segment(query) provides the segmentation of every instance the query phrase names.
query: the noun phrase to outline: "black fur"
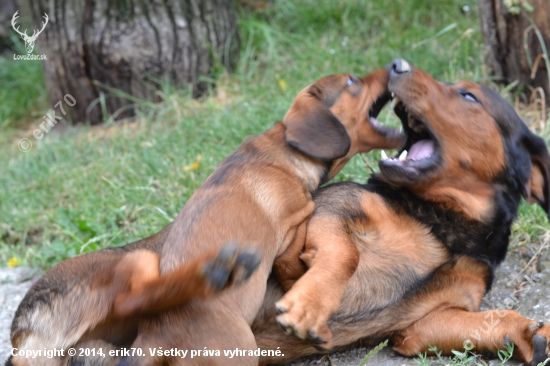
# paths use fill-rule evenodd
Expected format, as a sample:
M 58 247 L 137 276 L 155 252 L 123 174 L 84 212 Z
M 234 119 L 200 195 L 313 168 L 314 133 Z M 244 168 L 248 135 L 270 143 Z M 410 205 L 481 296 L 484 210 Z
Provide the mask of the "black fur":
M 351 233 L 350 223 L 354 223 L 358 221 L 368 220 L 365 211 L 361 208 L 360 203 L 361 196 L 363 192 L 361 185 L 351 182 L 339 182 L 325 187 L 319 190 L 313 195 L 316 205 L 314 215 L 323 216 L 333 216 L 337 219 L 339 219 L 348 233 Z
M 394 187 L 374 174 L 364 188 L 369 191 L 378 194 L 387 202 L 389 206 L 399 214 L 406 214 L 430 228 L 431 233 L 454 254 L 466 255 L 480 261 L 487 263 L 493 269 L 504 260 L 508 248 L 511 222 L 515 219 L 521 197 L 519 194 L 511 194 L 505 189 L 497 189 L 493 198 L 494 216 L 491 222 L 486 223 L 468 218 L 462 213 L 451 209 L 440 204 L 422 199 L 406 189 Z
M 360 204 L 361 197 L 365 190 L 377 194 L 399 215 L 407 215 L 427 227 L 435 238 L 448 248 L 453 255 L 453 259 L 422 279 L 404 268 L 402 272 L 396 269 L 401 280 L 407 284 L 407 290 L 399 291 L 404 296 L 412 295 L 425 286 L 439 269 L 454 265 L 454 260 L 457 256 L 466 255 L 487 265 L 488 273 L 485 279 L 487 292 L 490 288 L 493 280 L 493 272 L 504 259 L 508 249 L 511 224 L 517 214 L 521 194 L 512 181 L 496 177 L 495 192 L 493 199 L 493 217 L 488 223 L 471 219 L 461 213 L 443 205 L 423 199 L 406 189 L 393 186 L 377 175 L 372 175 L 367 184 L 363 185 L 349 182 L 340 182 L 320 189 L 315 195 L 316 215 L 331 215 L 340 220 L 348 234 L 353 231 L 357 221 L 370 220 Z M 382 309 L 368 309 L 368 314 L 359 314 L 360 317 L 371 317 Z

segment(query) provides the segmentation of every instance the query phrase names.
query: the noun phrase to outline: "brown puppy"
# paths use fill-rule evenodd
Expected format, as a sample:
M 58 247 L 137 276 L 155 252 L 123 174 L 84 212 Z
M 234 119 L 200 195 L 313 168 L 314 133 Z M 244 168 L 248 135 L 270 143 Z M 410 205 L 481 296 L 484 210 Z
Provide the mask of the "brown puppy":
M 12 345 L 19 350 L 65 348 L 76 345 L 102 343 L 138 347 L 145 353 L 144 357 L 128 357 L 124 364 L 257 364 L 255 357 L 228 359 L 163 357 L 151 356 L 148 350 L 153 348 L 206 349 L 257 349 L 250 326 L 262 303 L 268 277 L 277 258 L 275 270 L 282 282 L 291 281 L 303 272 L 302 264 L 296 260 L 304 244 L 306 223 L 315 209 L 311 194 L 322 183 L 332 178 L 354 154 L 377 148 L 399 147 L 405 141 L 401 134 L 381 127 L 372 119 L 389 99 L 387 89 L 388 71 L 380 70 L 360 79 L 348 74 L 325 77 L 301 91 L 283 120 L 261 135 L 249 139 L 219 166 L 200 189 L 191 197 L 174 222 L 156 235 L 125 247 L 88 254 L 60 263 L 33 286 L 19 307 L 12 326 Z M 207 300 L 193 301 L 183 307 L 169 310 L 149 320 L 129 316 L 155 312 L 186 303 L 197 297 L 204 298 L 235 282 L 243 282 L 259 264 L 258 269 L 244 285 L 226 290 L 219 296 Z M 227 243 L 239 241 L 253 250 L 241 251 Z M 26 365 L 29 359 L 13 357 L 13 365 Z M 42 358 L 33 363 L 57 364 L 59 360 Z M 108 357 L 93 362 L 113 363 L 115 359 Z M 255 254 L 262 252 L 260 264 Z
M 258 345 L 263 349 L 281 348 L 284 357 L 263 358 L 261 363 L 286 361 L 317 351 L 303 341 L 283 336 L 277 329 L 273 305 L 277 301 L 278 323 L 289 332 L 325 348 L 344 346 L 365 338 L 376 341 L 390 337 L 397 352 L 412 356 L 428 350 L 429 345 L 435 345 L 449 355 L 452 349 L 461 350 L 465 341 L 471 339 L 478 352 L 502 350 L 507 342 L 515 343 L 515 355 L 534 366 L 550 357 L 550 326 L 523 317 L 514 311 L 502 310 L 478 312 L 483 297 L 492 284 L 495 267 L 504 260 L 509 243 L 510 225 L 516 216 L 521 197 L 537 203 L 550 213 L 550 158 L 545 141 L 531 133 L 509 104 L 489 88 L 469 82 L 450 84 L 439 83 L 426 73 L 401 60 L 392 63 L 389 90 L 395 94 L 394 106 L 409 138 L 398 156 L 380 161 L 381 174 L 372 177 L 368 184 L 339 183 L 323 188 L 315 195 L 316 211 L 308 224 L 306 246 L 302 258 L 310 268 L 284 296 L 274 280 L 270 282 L 263 308 L 252 326 Z

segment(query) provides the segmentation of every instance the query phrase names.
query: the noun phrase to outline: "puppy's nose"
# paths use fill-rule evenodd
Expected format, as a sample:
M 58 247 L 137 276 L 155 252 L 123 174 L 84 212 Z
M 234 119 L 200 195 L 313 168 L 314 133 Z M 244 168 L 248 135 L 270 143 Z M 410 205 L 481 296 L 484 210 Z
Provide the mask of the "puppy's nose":
M 400 74 L 404 74 L 410 72 L 412 69 L 409 63 L 406 61 L 402 59 L 396 59 L 391 63 L 390 70 L 393 73 Z

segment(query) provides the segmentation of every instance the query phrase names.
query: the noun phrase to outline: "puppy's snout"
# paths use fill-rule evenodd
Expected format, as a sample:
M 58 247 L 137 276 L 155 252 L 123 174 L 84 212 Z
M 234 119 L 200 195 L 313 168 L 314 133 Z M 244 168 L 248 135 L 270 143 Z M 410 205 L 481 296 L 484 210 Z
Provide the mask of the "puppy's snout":
M 412 71 L 412 68 L 410 64 L 406 61 L 402 59 L 396 59 L 390 63 L 390 72 L 393 74 L 404 74 L 408 73 Z

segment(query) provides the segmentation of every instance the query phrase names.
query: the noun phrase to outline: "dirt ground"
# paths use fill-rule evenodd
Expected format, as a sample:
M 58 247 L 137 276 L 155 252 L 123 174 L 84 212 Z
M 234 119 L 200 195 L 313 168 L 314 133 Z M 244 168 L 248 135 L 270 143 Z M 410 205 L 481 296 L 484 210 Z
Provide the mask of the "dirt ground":
M 514 301 L 513 309 L 530 318 L 550 323 L 550 248 L 538 247 L 526 247 L 510 253 L 506 261 L 502 264 L 497 273 L 497 280 L 489 294 L 485 298 L 482 306 L 482 310 L 493 309 L 507 305 L 510 301 Z M 11 346 L 9 340 L 9 330 L 16 308 L 33 281 L 37 278 L 36 272 L 26 267 L 0 269 L 0 364 L 8 357 L 11 351 Z M 289 364 L 287 366 L 303 366 L 310 365 L 323 366 L 327 365 L 348 366 L 357 366 L 369 350 L 362 348 L 332 354 L 328 356 L 318 356 L 302 359 Z M 388 366 L 393 365 L 418 365 L 413 359 L 400 357 L 388 348 L 386 348 L 369 361 L 368 365 Z M 492 365 L 499 365 L 498 360 L 488 361 Z M 506 365 L 516 366 L 521 364 L 516 362 L 510 362 Z

